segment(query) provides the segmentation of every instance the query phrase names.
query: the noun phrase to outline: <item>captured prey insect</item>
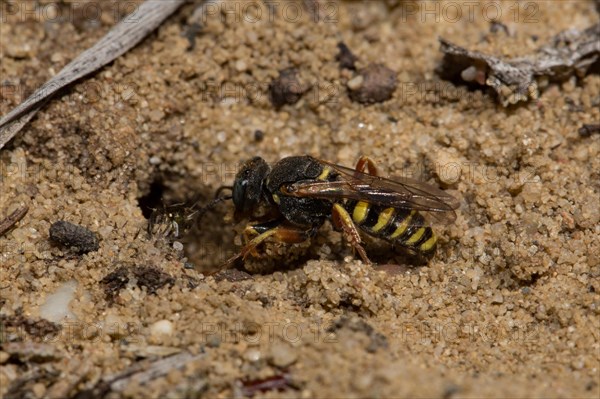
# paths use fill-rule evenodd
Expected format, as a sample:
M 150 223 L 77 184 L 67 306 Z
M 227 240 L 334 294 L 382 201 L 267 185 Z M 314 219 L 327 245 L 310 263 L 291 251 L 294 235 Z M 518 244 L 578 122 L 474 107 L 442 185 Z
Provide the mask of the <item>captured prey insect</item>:
M 249 255 L 257 256 L 257 246 L 268 239 L 283 243 L 299 243 L 313 237 L 326 220 L 330 220 L 336 230 L 341 231 L 365 263 L 371 263 L 363 247 L 359 230 L 369 235 L 403 247 L 413 254 L 426 259 L 432 256 L 436 250 L 437 239 L 429 224 L 433 222 L 450 223 L 456 219 L 455 209 L 460 205 L 455 198 L 443 191 L 428 184 L 407 178 L 381 178 L 373 161 L 367 157 L 361 157 L 354 169 L 304 155 L 287 157 L 270 166 L 261 157 L 255 157 L 245 163 L 238 172 L 231 188 L 236 220 L 251 219 L 244 231 L 246 243 L 239 253 L 226 263 L 230 264 L 240 258 L 244 259 Z
M 169 205 L 164 205 L 160 208 L 152 209 L 147 228 L 147 232 L 150 237 L 160 237 L 166 239 L 173 240 L 180 239 L 196 222 L 202 209 L 197 209 L 198 201 L 193 201 L 190 206 L 185 203 L 180 203 Z

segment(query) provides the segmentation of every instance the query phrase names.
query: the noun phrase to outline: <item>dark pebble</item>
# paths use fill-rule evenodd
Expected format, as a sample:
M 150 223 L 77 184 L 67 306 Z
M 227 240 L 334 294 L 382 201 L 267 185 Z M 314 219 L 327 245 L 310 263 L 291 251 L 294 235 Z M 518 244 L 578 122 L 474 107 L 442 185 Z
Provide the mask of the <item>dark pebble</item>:
M 93 251 L 97 251 L 99 247 L 99 242 L 95 233 L 84 227 L 65 221 L 57 221 L 51 225 L 49 232 L 50 239 L 66 246 L 75 248 L 77 252 L 84 254 Z
M 337 54 L 336 59 L 339 62 L 340 68 L 344 69 L 355 70 L 356 68 L 355 64 L 358 59 L 351 51 L 348 47 L 344 42 L 340 42 L 337 46 L 339 50 L 338 56 Z
M 254 139 L 256 142 L 260 142 L 264 139 L 265 133 L 261 130 L 255 130 L 254 133 Z
M 274 80 L 269 86 L 270 98 L 272 103 L 277 109 L 285 105 L 289 105 L 294 104 L 299 101 L 301 96 L 309 89 L 299 81 L 297 68 L 289 68 L 281 71 L 279 77 Z
M 363 82 L 359 87 L 353 90 L 349 88 L 350 97 L 353 101 L 365 104 L 369 104 L 381 102 L 388 100 L 392 97 L 397 85 L 396 72 L 381 64 L 372 64 L 358 71 L 358 76 L 363 76 Z
M 600 133 L 600 124 L 584 124 L 578 131 L 580 136 L 583 137 L 589 137 L 593 134 L 596 133 L 596 134 Z

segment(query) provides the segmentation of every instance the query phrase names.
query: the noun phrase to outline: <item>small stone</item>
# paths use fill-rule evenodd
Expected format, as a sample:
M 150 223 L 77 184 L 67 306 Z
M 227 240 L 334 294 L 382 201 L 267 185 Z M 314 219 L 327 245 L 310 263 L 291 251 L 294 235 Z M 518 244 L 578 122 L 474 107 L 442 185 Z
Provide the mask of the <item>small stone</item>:
M 165 116 L 165 114 L 162 110 L 158 109 L 157 109 L 155 110 L 154 110 L 149 113 L 149 117 L 152 122 L 158 122 L 162 120 Z
M 257 142 L 261 142 L 264 138 L 265 134 L 264 131 L 260 130 L 255 130 L 254 133 L 254 140 Z
M 219 336 L 215 335 L 212 335 L 207 338 L 206 345 L 211 348 L 216 348 L 220 346 L 221 340 Z
M 59 63 L 63 61 L 64 59 L 63 55 L 60 53 L 55 53 L 51 55 L 51 62 L 55 63 Z
M 372 385 L 373 381 L 373 376 L 370 374 L 365 373 L 358 376 L 357 378 L 353 379 L 352 383 L 355 388 L 361 391 L 363 391 L 367 389 Z
M 235 69 L 239 72 L 243 72 L 247 70 L 247 66 L 246 62 L 242 60 L 238 60 L 235 64 Z
M 182 252 L 184 250 L 184 246 L 181 242 L 177 241 L 174 241 L 172 245 L 173 249 L 178 252 Z
M 464 81 L 469 82 L 471 82 L 475 80 L 477 76 L 477 68 L 474 66 L 470 66 L 462 71 L 461 73 L 461 77 Z
M 127 336 L 127 327 L 122 318 L 113 310 L 110 308 L 104 320 L 104 329 L 107 334 L 111 337 L 115 339 L 121 338 Z
M 78 285 L 74 279 L 61 284 L 56 290 L 55 292 L 47 296 L 43 305 L 40 306 L 39 310 L 39 314 L 42 319 L 45 319 L 53 323 L 63 322 L 65 318 L 73 320 L 75 319 L 75 315 L 71 311 L 69 307 L 70 303 L 73 299 Z
M 446 185 L 458 184 L 462 176 L 462 168 L 463 162 L 455 151 L 445 149 L 441 149 L 436 152 L 431 152 L 428 157 L 436 167 L 435 172 L 438 177 L 440 182 Z
M 254 348 L 247 350 L 244 355 L 245 359 L 248 361 L 252 362 L 256 362 L 260 360 L 262 356 L 261 357 L 261 352 L 257 349 Z
M 502 294 L 498 293 L 494 295 L 491 301 L 492 304 L 500 304 L 504 302 L 504 299 Z
M 271 347 L 270 354 L 270 363 L 277 367 L 283 368 L 287 367 L 296 362 L 297 358 L 297 355 L 293 349 L 287 344 L 277 342 Z
M 365 104 L 369 104 L 386 101 L 392 97 L 397 85 L 396 72 L 388 68 L 382 64 L 372 64 L 358 71 L 358 76 L 362 76 L 363 81 L 354 81 L 357 78 L 353 78 L 348 84 L 350 91 L 350 97 L 353 101 Z M 351 88 L 357 86 L 359 82 L 361 84 L 355 89 Z
M 99 248 L 99 242 L 96 234 L 85 227 L 81 226 L 65 221 L 57 221 L 51 225 L 49 232 L 50 239 L 66 246 L 75 248 L 77 252 L 84 254 L 93 251 L 97 251 Z
M 275 108 L 279 108 L 286 104 L 289 105 L 297 103 L 301 97 L 309 88 L 301 82 L 298 77 L 298 70 L 294 68 L 289 68 L 281 71 L 279 77 L 272 82 L 269 87 L 270 97 L 271 101 Z
M 0 364 L 4 364 L 8 360 L 10 356 L 7 352 L 1 351 L 0 352 Z
M 151 336 L 155 337 L 166 336 L 171 336 L 174 330 L 173 323 L 168 320 L 161 320 L 154 323 L 150 326 L 150 332 Z
M 41 383 L 37 383 L 33 385 L 32 390 L 32 391 L 37 398 L 42 398 L 46 392 L 46 387 Z
M 162 163 L 162 162 L 161 158 L 157 156 L 154 156 L 149 159 L 149 163 L 152 165 L 158 165 Z
M 349 89 L 355 91 L 359 89 L 362 85 L 364 81 L 364 77 L 361 75 L 359 75 L 348 81 L 347 85 Z

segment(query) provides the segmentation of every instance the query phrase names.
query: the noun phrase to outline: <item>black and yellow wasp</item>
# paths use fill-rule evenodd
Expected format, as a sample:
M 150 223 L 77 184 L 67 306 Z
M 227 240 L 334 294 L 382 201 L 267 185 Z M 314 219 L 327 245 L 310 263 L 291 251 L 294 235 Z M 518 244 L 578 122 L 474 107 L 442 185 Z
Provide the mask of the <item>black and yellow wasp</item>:
M 231 196 L 235 207 L 235 217 L 237 221 L 247 219 L 251 220 L 243 232 L 247 242 L 240 252 L 228 261 L 229 264 L 240 258 L 246 258 L 249 254 L 257 255 L 257 246 L 268 239 L 284 243 L 300 243 L 312 237 L 327 219 L 331 220 L 335 229 L 342 232 L 365 263 L 371 263 L 363 247 L 359 229 L 372 236 L 402 246 L 415 255 L 428 259 L 435 251 L 437 239 L 429 224 L 433 222 L 449 223 L 456 219 L 455 211 L 459 205 L 458 201 L 447 193 L 428 184 L 407 178 L 397 178 L 389 179 L 380 177 L 373 161 L 366 157 L 361 157 L 354 170 L 306 155 L 285 157 L 270 167 L 261 157 L 255 157 L 244 163 L 235 178 Z

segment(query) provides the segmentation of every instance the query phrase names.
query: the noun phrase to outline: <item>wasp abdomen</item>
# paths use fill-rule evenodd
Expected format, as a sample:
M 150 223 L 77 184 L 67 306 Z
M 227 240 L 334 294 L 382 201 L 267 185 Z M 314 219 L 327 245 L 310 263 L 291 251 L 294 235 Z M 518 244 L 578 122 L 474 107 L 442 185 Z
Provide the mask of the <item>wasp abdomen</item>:
M 345 207 L 352 217 L 354 223 L 367 233 L 375 237 L 380 238 L 392 243 L 397 243 L 423 256 L 431 256 L 435 252 L 437 239 L 431 228 L 425 225 L 425 221 L 422 215 L 414 210 L 405 210 L 389 207 L 374 205 L 364 201 L 348 201 L 345 205 Z

